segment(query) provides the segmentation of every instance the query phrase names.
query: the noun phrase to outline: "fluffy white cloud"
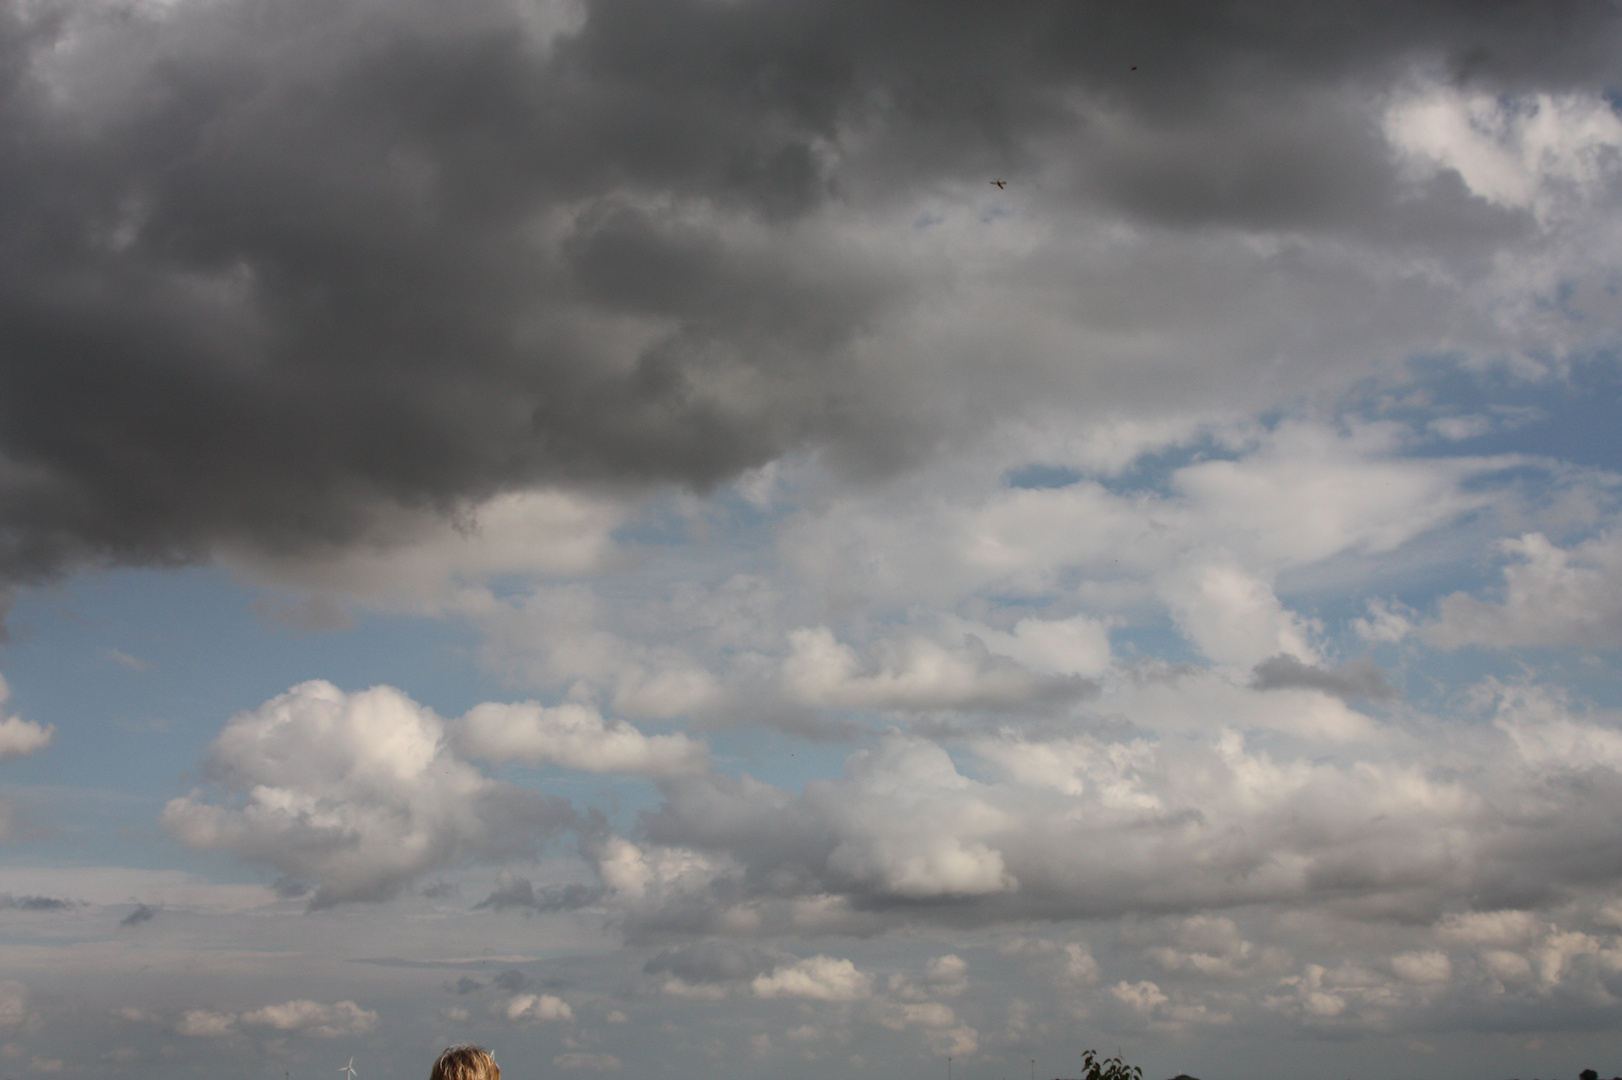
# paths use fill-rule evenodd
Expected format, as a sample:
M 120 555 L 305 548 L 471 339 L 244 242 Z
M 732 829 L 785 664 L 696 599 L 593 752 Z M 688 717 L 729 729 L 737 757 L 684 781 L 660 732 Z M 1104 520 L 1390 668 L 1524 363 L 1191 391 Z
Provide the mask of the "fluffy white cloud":
M 941 996 L 952 997 L 960 996 L 968 990 L 969 982 L 967 977 L 968 965 L 961 957 L 950 954 L 932 959 L 926 966 L 925 982 L 931 993 Z
M 1615 714 L 1574 715 L 1563 694 L 1534 686 L 1503 684 L 1491 679 L 1476 689 L 1479 695 L 1496 697 L 1495 726 L 1508 735 L 1518 756 L 1527 767 L 1544 775 L 1577 769 L 1622 772 L 1622 729 Z
M 990 781 L 970 780 L 935 743 L 892 736 L 874 750 L 853 754 L 843 779 L 809 782 L 800 798 L 791 800 L 760 785 L 742 787 L 704 779 L 670 786 L 668 806 L 650 821 L 656 836 L 724 850 L 767 878 L 793 865 L 816 875 L 804 887 L 833 889 L 864 902 L 1011 896 L 1007 911 L 1058 908 L 1076 913 L 1144 903 L 1158 876 L 1180 866 L 1181 884 L 1163 895 L 1208 896 L 1228 892 L 1230 859 L 1249 865 L 1246 882 L 1231 897 L 1305 888 L 1311 858 L 1276 851 L 1278 821 L 1256 833 L 1263 820 L 1302 812 L 1312 791 L 1319 804 L 1311 817 L 1327 822 L 1339 790 L 1351 802 L 1382 790 L 1384 776 L 1344 774 L 1333 768 L 1275 764 L 1264 755 L 1248 755 L 1236 738 L 1218 746 L 1204 765 L 1187 759 L 1189 749 L 1145 743 L 1119 747 L 1084 738 L 1060 743 L 1064 765 L 1053 758 L 1053 744 L 1028 744 L 1016 738 L 987 740 L 977 752 L 997 769 Z M 1250 840 L 1221 857 L 1208 847 L 1228 812 L 1246 821 Z M 1026 771 L 1021 750 L 1028 745 L 1038 765 Z M 1420 785 L 1441 809 L 1451 799 Z M 1354 824 L 1345 842 L 1363 843 Z
M 1290 608 L 1279 590 L 1335 560 L 1402 560 L 1406 546 L 1509 496 L 1483 481 L 1518 458 L 1404 458 L 1411 430 L 1392 423 L 1329 424 L 1292 419 L 1267 430 L 1244 424 L 1199 429 L 1222 446 L 1221 460 L 1193 460 L 1144 490 L 1121 490 L 1084 475 L 1054 488 L 1013 488 L 983 466 L 961 479 L 962 459 L 860 490 L 841 486 L 825 471 L 806 461 L 777 468 L 778 480 L 816 491 L 779 522 L 774 547 L 751 574 L 717 573 L 700 548 L 671 545 L 653 553 L 678 584 L 667 591 L 615 590 L 588 581 L 548 582 L 526 592 L 473 594 L 459 611 L 487 634 L 486 659 L 500 670 L 572 699 L 572 706 L 487 706 L 475 715 L 491 734 L 536 726 L 554 749 L 527 752 L 553 761 L 565 729 L 584 731 L 596 702 L 628 718 L 686 718 L 727 723 L 757 717 L 786 730 L 817 731 L 826 711 L 1066 713 L 1089 698 L 1118 662 L 1110 633 L 1165 614 L 1205 659 L 1245 668 L 1278 654 L 1327 665 L 1336 628 Z M 724 510 L 689 501 L 675 508 L 702 531 L 726 527 Z M 1400 625 L 1362 621 L 1369 641 L 1401 640 Z M 681 756 L 673 746 L 632 768 L 659 771 Z M 635 741 L 634 731 L 603 719 L 606 737 Z M 826 599 L 821 621 L 805 615 Z
M 54 725 L 44 726 L 34 722 L 26 721 L 17 716 L 0 713 L 0 761 L 33 754 L 49 746 L 54 737 Z M 10 697 L 10 690 L 4 679 L 0 677 L 0 706 Z
M 898 897 L 969 896 L 1016 890 L 1019 884 L 1008 872 L 1002 852 L 987 841 L 1013 823 L 987 796 L 994 792 L 962 775 L 943 749 L 933 744 L 896 738 L 887 740 L 876 749 L 851 755 L 843 783 L 814 782 L 806 786 L 804 806 L 834 830 L 837 841 L 827 855 L 827 871 L 861 889 Z
M 1441 600 L 1439 620 L 1425 628 L 1427 638 L 1448 650 L 1472 644 L 1495 648 L 1575 646 L 1596 649 L 1622 648 L 1622 535 L 1604 535 L 1564 550 L 1541 534 L 1534 533 L 1501 542 L 1502 550 L 1517 560 L 1504 568 L 1505 596 L 1501 603 L 1483 601 L 1459 592 Z
M 875 650 L 882 658 L 874 671 L 864 671 L 853 649 L 837 641 L 829 628 L 798 628 L 789 635 L 790 652 L 782 665 L 783 685 L 792 699 L 813 706 L 911 710 L 962 709 L 1021 711 L 1049 709 L 1092 695 L 1094 685 L 1072 675 L 1041 675 L 1008 658 L 991 652 L 980 638 L 969 634 L 955 647 L 917 637 L 900 642 L 881 642 Z
M 1064 619 L 1021 618 L 1007 633 L 969 623 L 967 631 L 983 639 L 992 651 L 1009 657 L 1037 671 L 1095 677 L 1108 670 L 1112 658 L 1107 621 L 1080 615 Z
M 1333 743 L 1389 741 L 1393 732 L 1347 702 L 1344 697 L 1326 692 L 1323 687 L 1291 686 L 1267 690 L 1253 668 L 1246 678 L 1233 669 L 1205 669 L 1145 662 L 1110 684 L 1100 704 L 1160 732 L 1182 731 L 1199 737 L 1218 727 L 1248 732 L 1270 731 Z
M 920 1033 L 930 1053 L 942 1056 L 970 1057 L 979 1049 L 979 1031 L 960 1020 L 955 1009 L 940 998 L 957 998 L 968 992 L 967 965 L 959 956 L 948 955 L 929 961 L 921 984 L 900 973 L 891 974 L 884 990 L 867 1008 L 868 1019 L 882 1027 L 899 1033 L 913 1029 Z
M 859 1001 L 872 993 L 872 981 L 869 975 L 858 970 L 850 960 L 817 955 L 755 977 L 750 986 L 753 995 L 763 998 L 792 997 L 832 1002 Z
M 1199 1001 L 1178 988 L 1168 994 L 1156 981 L 1142 980 L 1131 982 L 1121 980 L 1110 988 L 1109 995 L 1117 1005 L 1115 1016 L 1125 1020 L 1125 1025 L 1160 1034 L 1183 1035 L 1192 1027 L 1208 1025 L 1225 1025 L 1233 1022 L 1232 1014 L 1203 1001 Z
M 242 1013 L 238 1021 L 246 1027 L 266 1027 L 277 1031 L 294 1032 L 326 1038 L 364 1034 L 375 1027 L 378 1017 L 376 1012 L 362 1008 L 352 1001 L 342 1001 L 329 1005 L 306 999 L 299 999 Z
M 1169 999 L 1154 982 L 1144 980 L 1136 983 L 1118 982 L 1110 991 L 1115 998 L 1139 1013 L 1150 1014 L 1159 1006 L 1165 1004 Z
M 571 1021 L 574 1017 L 573 1010 L 567 1002 L 555 995 L 543 994 L 518 994 L 495 1007 L 508 1021 Z
M 1290 956 L 1281 949 L 1260 946 L 1244 938 L 1233 920 L 1224 916 L 1197 915 L 1177 920 L 1167 936 L 1169 943 L 1148 947 L 1144 957 L 1160 972 L 1194 975 L 1212 979 L 1233 980 L 1257 975 L 1282 974 L 1291 968 Z
M 1622 789 L 1622 741 L 1608 717 L 1575 712 L 1558 696 L 1529 687 L 1484 683 L 1480 695 L 1496 724 L 1472 731 L 1473 774 L 1441 767 L 1443 747 L 1379 726 L 1326 757 L 1319 741 L 1332 727 L 1291 729 L 1273 720 L 1246 725 L 1308 740 L 1274 745 L 1178 719 L 1164 703 L 1177 694 L 1210 710 L 1350 710 L 1338 698 L 1309 689 L 1254 690 L 1206 671 L 1180 680 L 1120 676 L 1102 707 L 1168 723 L 1164 731 L 977 730 L 960 733 L 951 745 L 897 732 L 850 756 L 842 777 L 809 780 L 798 793 L 744 777 L 733 779 L 689 761 L 659 777 L 664 803 L 644 813 L 636 841 L 592 825 L 581 842 L 603 888 L 581 890 L 635 936 L 866 931 L 938 916 L 966 925 L 1264 904 L 1333 905 L 1433 919 L 1468 895 L 1519 907 L 1567 888 L 1585 853 L 1618 841 L 1607 792 Z M 223 847 L 320 886 L 319 903 L 384 896 L 431 868 L 515 854 L 570 816 L 487 817 L 513 795 L 450 753 L 441 721 L 393 690 L 351 695 L 310 683 L 233 720 L 217 741 L 213 768 L 221 786 L 244 794 L 240 807 L 214 806 L 194 795 L 171 803 L 169 826 L 190 843 Z M 684 961 L 648 971 L 665 994 L 715 1000 L 748 985 L 756 995 L 842 998 L 873 982 L 860 968 L 826 958 Z M 1197 915 L 1141 950 L 1162 988 L 1168 977 L 1243 980 L 1290 969 L 1289 954 L 1243 936 L 1230 918 Z M 925 981 L 892 988 L 893 1001 L 914 1006 L 965 993 L 965 964 L 949 955 L 930 968 Z M 1483 938 L 1483 971 L 1551 971 L 1524 933 Z M 1070 987 L 1090 987 L 1102 973 L 1087 947 L 1073 942 L 1030 954 Z M 185 1030 L 219 1034 L 298 1013 L 296 1002 L 248 1015 L 200 1010 Z M 1379 962 L 1407 986 L 1431 985 L 1441 963 L 1411 944 Z M 1170 999 L 1146 1013 L 1155 1024 L 1195 1023 L 1192 1000 Z M 508 1014 L 556 1019 L 556 1008 L 534 994 Z M 614 760 L 574 749 L 555 759 L 574 768 Z M 586 713 L 588 743 L 609 731 Z M 1306 997 L 1290 1008 L 1318 1009 L 1328 1000 Z M 1604 943 L 1578 947 L 1584 956 L 1604 953 Z
M 1501 205 L 1526 208 L 1548 215 L 1559 203 L 1593 196 L 1617 168 L 1622 148 L 1622 120 L 1604 98 L 1575 94 L 1496 95 L 1454 86 L 1431 86 L 1398 100 L 1385 116 L 1385 130 L 1394 143 L 1418 162 L 1455 170 L 1474 194 Z
M 663 845 L 650 845 L 645 848 L 618 836 L 610 836 L 596 851 L 596 868 L 604 883 L 623 901 L 638 903 L 643 901 L 658 902 L 661 898 L 682 897 L 701 891 L 732 868 L 730 860 L 695 850 Z
M 1257 568 L 1275 569 L 1316 562 L 1346 551 L 1388 553 L 1423 533 L 1491 501 L 1489 495 L 1464 489 L 1460 482 L 1505 463 L 1479 459 L 1427 460 L 1401 457 L 1403 428 L 1372 423 L 1340 431 L 1316 423 L 1288 422 L 1259 437 L 1234 459 L 1195 462 L 1176 471 L 1170 485 L 1187 500 L 1191 532 L 1252 561 Z
M 486 633 L 485 658 L 491 665 L 541 687 L 590 688 L 627 717 L 674 718 L 713 708 L 722 688 L 693 649 L 739 647 L 760 618 L 754 608 L 772 602 L 758 581 L 736 576 L 707 594 L 688 587 L 659 604 L 644 597 L 621 607 L 613 605 L 586 584 L 544 585 L 516 598 L 485 597 L 464 612 Z
M 1270 431 L 1235 430 L 1225 459 L 1195 462 L 1171 471 L 1162 487 L 1122 493 L 1076 471 L 1065 485 L 1035 489 L 964 483 L 930 475 L 899 480 L 877 493 L 842 493 L 794 516 L 780 543 L 786 566 L 847 606 L 867 610 L 945 611 L 944 623 L 977 635 L 992 652 L 1041 670 L 1103 674 L 1111 656 L 1104 631 L 1111 616 L 1140 621 L 1145 605 L 1160 604 L 1205 657 L 1246 667 L 1282 652 L 1316 663 L 1322 627 L 1283 605 L 1275 589 L 1280 576 L 1335 559 L 1379 559 L 1501 497 L 1474 481 L 1514 463 L 1509 459 L 1415 459 L 1403 457 L 1403 428 L 1371 423 L 1344 430 L 1302 421 L 1285 423 Z M 858 640 L 830 641 L 820 629 L 795 640 L 791 687 L 827 695 L 902 689 L 913 668 L 896 660 L 862 666 Z M 955 612 L 993 596 L 1092 609 L 1063 619 L 1040 619 L 1024 614 L 999 626 Z
M 0 760 L 30 755 L 49 746 L 54 736 L 54 725 L 43 726 L 37 723 L 23 720 L 15 715 L 0 717 Z
M 314 905 L 388 898 L 423 873 L 470 859 L 500 859 L 532 853 L 538 840 L 574 820 L 566 801 L 495 782 L 447 751 L 443 721 L 389 686 L 348 695 L 325 681 L 303 683 L 255 710 L 234 717 L 213 744 L 208 773 L 220 788 L 244 796 L 241 805 L 210 804 L 198 793 L 174 799 L 164 809 L 163 824 L 179 841 L 198 849 L 226 851 L 273 866 L 287 877 L 317 883 Z
M 569 702 L 552 708 L 530 702 L 512 704 L 486 703 L 473 707 L 456 726 L 456 742 L 464 757 L 481 758 L 495 764 L 514 760 L 532 764 L 550 763 L 590 772 L 625 772 L 658 775 L 702 770 L 708 763 L 704 747 L 683 735 L 647 736 L 626 722 L 606 720 L 592 707 Z
M 1354 619 L 1352 625 L 1357 636 L 1364 641 L 1379 643 L 1398 643 L 1414 630 L 1414 625 L 1408 616 L 1396 608 L 1392 603 L 1378 600 L 1370 600 L 1367 605 L 1368 617 Z
M 641 931 L 700 925 L 714 932 L 766 933 L 792 926 L 851 929 L 930 917 L 994 924 L 1021 918 L 1077 918 L 1251 904 L 1332 905 L 1432 919 L 1469 897 L 1552 898 L 1584 877 L 1584 856 L 1622 838 L 1606 809 L 1622 796 L 1622 742 L 1608 724 L 1569 713 L 1559 702 L 1505 687 L 1495 727 L 1470 731 L 1478 768 L 1468 778 L 1444 766 L 1450 734 L 1433 744 L 1394 734 L 1324 756 L 1313 735 L 1298 752 L 1253 745 L 1238 731 L 1032 736 L 1010 730 L 961 739 L 962 764 L 931 740 L 894 735 L 850 758 L 842 778 L 810 781 L 798 795 L 757 782 L 696 775 L 667 781 L 664 806 L 644 818 L 650 842 L 603 859 L 599 872 L 636 890 Z M 1160 971 L 1239 979 L 1288 968 L 1289 955 L 1243 939 L 1230 919 L 1198 916 L 1144 954 Z M 650 887 L 656 858 L 684 869 L 660 873 L 681 887 Z M 1302 691 L 1238 692 L 1266 698 L 1297 693 L 1345 708 L 1335 699 Z M 1090 970 L 1079 952 L 1071 978 L 1085 981 Z
M 347 1000 L 329 1004 L 306 999 L 297 999 L 280 1004 L 266 1006 L 238 1013 L 218 1012 L 205 1009 L 187 1010 L 174 1028 L 177 1033 L 187 1037 L 214 1038 L 232 1034 L 243 1028 L 260 1029 L 328 1038 L 362 1035 L 372 1030 L 377 1024 L 378 1014 Z
M 889 977 L 883 993 L 874 998 L 867 1010 L 869 1020 L 889 1030 L 899 1032 L 917 1029 L 932 1054 L 969 1057 L 979 1049 L 979 1031 L 960 1020 L 955 1009 L 941 998 L 959 998 L 968 992 L 967 963 L 955 954 L 934 958 L 926 964 L 922 982 L 917 982 L 898 971 Z
M 1203 655 L 1217 662 L 1248 666 L 1270 655 L 1289 654 L 1311 662 L 1319 655 L 1311 641 L 1312 629 L 1302 618 L 1284 609 L 1268 582 L 1233 565 L 1192 563 L 1170 574 L 1161 586 L 1178 626 Z

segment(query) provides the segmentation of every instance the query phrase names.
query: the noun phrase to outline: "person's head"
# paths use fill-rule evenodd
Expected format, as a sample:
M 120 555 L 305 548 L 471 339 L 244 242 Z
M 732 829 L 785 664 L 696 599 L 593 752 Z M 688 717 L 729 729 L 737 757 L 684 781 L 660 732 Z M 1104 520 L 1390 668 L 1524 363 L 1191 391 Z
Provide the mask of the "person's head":
M 473 1045 L 459 1045 L 445 1049 L 433 1066 L 429 1080 L 500 1080 L 500 1069 L 489 1052 L 483 1048 Z

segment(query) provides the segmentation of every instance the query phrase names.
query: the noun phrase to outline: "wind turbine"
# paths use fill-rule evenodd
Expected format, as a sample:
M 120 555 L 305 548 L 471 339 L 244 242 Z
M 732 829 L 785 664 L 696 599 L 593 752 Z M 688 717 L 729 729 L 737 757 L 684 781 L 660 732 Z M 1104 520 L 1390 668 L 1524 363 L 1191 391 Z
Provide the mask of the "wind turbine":
M 351 1057 L 347 1065 L 339 1070 L 342 1073 L 346 1074 L 346 1080 L 354 1080 L 357 1075 L 357 1071 L 353 1067 L 353 1057 Z

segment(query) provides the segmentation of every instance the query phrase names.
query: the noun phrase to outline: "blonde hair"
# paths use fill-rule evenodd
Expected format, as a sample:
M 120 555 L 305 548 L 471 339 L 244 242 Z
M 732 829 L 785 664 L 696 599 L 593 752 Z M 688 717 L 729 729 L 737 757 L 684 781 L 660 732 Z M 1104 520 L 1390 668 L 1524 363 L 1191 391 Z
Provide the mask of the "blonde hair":
M 430 1074 L 430 1080 L 500 1080 L 501 1071 L 490 1052 L 476 1045 L 459 1045 L 445 1049 L 435 1063 Z

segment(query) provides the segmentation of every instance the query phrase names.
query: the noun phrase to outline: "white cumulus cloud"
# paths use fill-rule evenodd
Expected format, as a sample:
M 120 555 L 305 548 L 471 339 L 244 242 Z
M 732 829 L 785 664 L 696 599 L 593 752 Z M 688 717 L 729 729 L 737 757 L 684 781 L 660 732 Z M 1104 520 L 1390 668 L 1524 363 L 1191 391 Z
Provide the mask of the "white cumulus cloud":
M 30 755 L 46 748 L 52 742 L 55 732 L 54 725 L 43 725 L 24 720 L 17 716 L 0 713 L 0 761 Z M 10 690 L 4 679 L 0 677 L 0 706 L 10 697 Z
M 1440 602 L 1440 618 L 1424 630 L 1428 638 L 1443 648 L 1453 649 L 1472 644 L 1495 648 L 1574 646 L 1597 649 L 1622 648 L 1622 535 L 1604 535 L 1563 550 L 1541 534 L 1533 533 L 1501 542 L 1502 550 L 1516 560 L 1504 568 L 1505 594 L 1501 602 L 1484 601 L 1460 592 L 1446 597 Z
M 1498 204 L 1549 213 L 1556 201 L 1591 196 L 1618 167 L 1622 144 L 1622 120 L 1603 97 L 1572 94 L 1499 95 L 1451 87 L 1428 87 L 1395 103 L 1385 117 L 1385 130 L 1395 145 L 1414 158 L 1456 171 L 1474 194 Z
M 550 763 L 589 772 L 623 772 L 659 775 L 701 770 L 707 766 L 707 755 L 702 745 L 681 734 L 648 736 L 624 721 L 607 720 L 594 708 L 572 702 L 550 707 L 532 702 L 512 704 L 486 703 L 474 707 L 458 723 L 456 732 L 459 748 L 466 757 L 483 759 L 495 764 L 513 760 L 533 764 Z
M 497 1006 L 502 1016 L 511 1021 L 568 1021 L 573 1019 L 574 1013 L 569 1004 L 554 994 L 518 994 Z
M 832 1002 L 848 1002 L 868 997 L 872 991 L 872 978 L 858 969 L 850 960 L 819 955 L 804 959 L 758 976 L 751 983 L 752 993 L 761 998 L 792 997 Z
M 365 1009 L 349 1000 L 326 1004 L 306 999 L 299 999 L 276 1005 L 270 1005 L 242 1013 L 238 1019 L 243 1026 L 264 1027 L 279 1031 L 294 1032 L 327 1038 L 365 1034 L 376 1026 L 378 1015 L 375 1011 Z
M 208 774 L 221 789 L 243 796 L 241 804 L 215 804 L 196 793 L 174 799 L 163 810 L 164 827 L 190 848 L 227 851 L 272 866 L 289 878 L 316 883 L 316 906 L 346 901 L 386 899 L 423 873 L 470 859 L 500 859 L 533 852 L 537 841 L 573 819 L 566 801 L 495 782 L 448 751 L 443 722 L 431 711 L 388 686 L 348 695 L 325 681 L 307 682 L 230 721 L 212 746 Z
M 231 1012 L 196 1009 L 186 1011 L 174 1029 L 179 1035 L 200 1038 L 216 1038 L 230 1035 L 244 1028 L 266 1030 L 325 1038 L 364 1035 L 378 1024 L 378 1012 L 364 1009 L 351 999 L 328 1004 L 308 999 L 296 999 L 240 1012 Z

